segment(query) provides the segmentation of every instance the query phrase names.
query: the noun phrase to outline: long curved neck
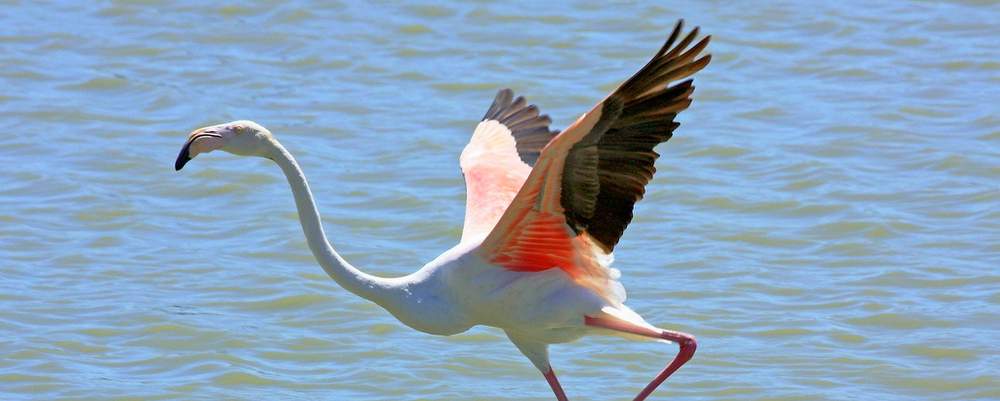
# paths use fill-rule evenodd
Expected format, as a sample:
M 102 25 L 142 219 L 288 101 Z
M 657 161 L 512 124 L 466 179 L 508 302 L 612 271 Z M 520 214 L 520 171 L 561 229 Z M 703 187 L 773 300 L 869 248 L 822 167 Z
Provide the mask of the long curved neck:
M 383 278 L 364 273 L 349 263 L 337 253 L 327 239 L 322 226 L 319 213 L 316 206 L 306 178 L 292 155 L 278 142 L 274 141 L 271 157 L 280 167 L 286 176 L 294 196 L 299 218 L 309 247 L 318 262 L 330 277 L 334 279 L 340 286 L 357 295 L 372 301 L 384 307 L 396 297 L 398 279 Z

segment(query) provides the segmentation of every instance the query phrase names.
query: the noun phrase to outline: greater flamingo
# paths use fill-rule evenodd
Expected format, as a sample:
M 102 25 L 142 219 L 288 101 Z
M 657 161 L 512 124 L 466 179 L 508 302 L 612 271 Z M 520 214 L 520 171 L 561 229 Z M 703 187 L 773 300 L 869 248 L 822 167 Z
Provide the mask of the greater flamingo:
M 672 85 L 707 66 L 711 55 L 699 56 L 711 38 L 707 36 L 688 48 L 698 34 L 697 26 L 681 39 L 683 21 L 679 21 L 663 46 L 645 66 L 561 133 L 549 130 L 550 119 L 507 88 L 500 91 L 459 158 L 467 187 L 467 202 L 461 242 L 409 276 L 385 278 L 364 273 L 344 260 L 327 240 L 307 180 L 294 158 L 267 129 L 254 122 L 242 120 L 198 129 L 190 134 L 175 163 L 177 171 L 198 154 L 220 149 L 234 154 L 270 158 L 282 169 L 290 185 L 307 243 L 321 267 L 342 287 L 383 307 L 407 326 L 430 334 L 445 335 L 459 334 L 478 324 L 503 329 L 512 343 L 539 369 L 559 401 L 568 400 L 548 360 L 548 344 L 568 342 L 594 332 L 638 339 L 664 340 L 679 344 L 679 353 L 633 400 L 643 401 L 665 380 L 693 356 L 697 346 L 694 336 L 654 327 L 624 304 L 625 292 L 618 280 L 618 270 L 611 268 L 612 252 L 633 215 L 633 209 L 654 174 L 655 146 L 668 140 L 679 124 L 673 118 L 690 105 L 694 87 L 690 79 Z

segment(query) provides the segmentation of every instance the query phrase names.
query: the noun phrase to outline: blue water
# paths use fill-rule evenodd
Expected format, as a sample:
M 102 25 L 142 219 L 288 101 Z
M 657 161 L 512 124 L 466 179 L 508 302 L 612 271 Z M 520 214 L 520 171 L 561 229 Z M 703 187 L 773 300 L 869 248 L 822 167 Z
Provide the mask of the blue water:
M 651 4 L 568 3 L 371 4 L 305 1 L 218 5 L 153 1 L 5 3 L 0 26 L 0 261 L 0 400 L 340 400 L 552 400 L 545 381 L 497 329 L 479 328 L 455 337 L 435 337 L 409 330 L 376 306 L 344 292 L 317 267 L 304 243 L 287 186 L 277 168 L 264 161 L 213 153 L 175 174 L 172 161 L 191 128 L 237 119 L 253 119 L 268 127 L 296 155 L 310 180 L 332 241 L 352 263 L 379 275 L 399 275 L 414 270 L 456 242 L 461 232 L 465 189 L 456 158 L 499 87 L 512 87 L 565 127 L 645 62 L 680 17 L 712 35 L 713 64 L 696 76 L 695 100 L 671 142 L 659 147 L 658 173 L 615 254 L 632 307 L 654 324 L 699 336 L 699 354 L 650 398 L 696 400 L 994 400 L 1000 398 L 1000 179 L 1000 51 L 1000 7 L 994 2 L 686 2 Z M 571 400 L 630 399 L 672 355 L 674 348 L 597 336 L 552 348 L 553 363 Z

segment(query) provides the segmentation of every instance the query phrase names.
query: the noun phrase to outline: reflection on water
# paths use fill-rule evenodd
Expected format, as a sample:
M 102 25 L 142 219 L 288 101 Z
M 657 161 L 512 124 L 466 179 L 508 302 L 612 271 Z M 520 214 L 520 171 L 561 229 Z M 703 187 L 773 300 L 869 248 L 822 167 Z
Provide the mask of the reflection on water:
M 512 86 L 564 127 L 643 63 L 680 16 L 713 34 L 713 64 L 698 77 L 695 105 L 680 118 L 684 125 L 660 152 L 659 172 L 616 254 L 633 307 L 657 325 L 692 332 L 700 339 L 699 355 L 653 396 L 658 399 L 713 400 L 964 400 L 1000 398 L 998 332 L 1000 230 L 1000 121 L 996 116 L 1000 71 L 995 41 L 1000 11 L 992 2 L 841 2 L 819 5 L 706 2 L 656 5 L 427 4 L 406 6 L 292 2 L 219 5 L 155 1 L 6 5 L 0 23 L 0 116 L 7 133 L 0 137 L 0 306 L 0 393 L 7 399 L 550 400 L 548 386 L 497 330 L 480 328 L 452 338 L 433 337 L 408 330 L 380 309 L 341 290 L 313 263 L 301 236 L 290 195 L 277 169 L 262 161 L 211 154 L 177 175 L 171 163 L 188 129 L 246 117 L 268 126 L 299 159 L 309 177 L 333 240 L 353 262 L 379 274 L 404 274 L 453 244 L 460 234 L 465 194 L 456 158 L 498 87 Z M 670 358 L 665 347 L 597 337 L 553 347 L 553 361 L 572 400 L 628 399 Z

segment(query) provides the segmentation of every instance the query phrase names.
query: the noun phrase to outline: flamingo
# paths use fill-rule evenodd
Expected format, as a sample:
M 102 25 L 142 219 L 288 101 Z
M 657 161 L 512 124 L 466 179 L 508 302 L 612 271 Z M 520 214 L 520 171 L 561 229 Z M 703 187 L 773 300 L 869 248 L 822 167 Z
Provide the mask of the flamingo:
M 411 328 L 434 335 L 455 335 L 479 324 L 499 328 L 541 373 L 559 401 L 568 400 L 549 362 L 548 345 L 572 341 L 589 334 L 615 335 L 630 339 L 658 340 L 678 344 L 678 353 L 633 400 L 642 401 L 695 354 L 697 343 L 691 334 L 654 327 L 626 305 L 619 271 L 611 267 L 613 250 L 633 216 L 633 209 L 655 172 L 655 146 L 668 140 L 677 127 L 676 114 L 690 106 L 694 87 L 689 77 L 709 64 L 711 55 L 699 56 L 711 38 L 706 36 L 688 48 L 698 35 L 697 26 L 681 39 L 683 23 L 680 19 L 662 47 L 645 66 L 562 132 L 549 130 L 550 119 L 522 97 L 514 98 L 511 89 L 500 90 L 461 154 L 460 163 L 467 187 L 466 213 L 460 242 L 415 272 L 402 277 L 386 278 L 365 273 L 343 259 L 328 241 L 307 180 L 295 159 L 266 128 L 252 121 L 242 120 L 200 128 L 190 133 L 175 162 L 176 171 L 197 155 L 219 149 L 236 155 L 265 157 L 279 165 L 291 187 L 301 225 L 311 251 L 326 273 L 346 290 L 376 303 Z

